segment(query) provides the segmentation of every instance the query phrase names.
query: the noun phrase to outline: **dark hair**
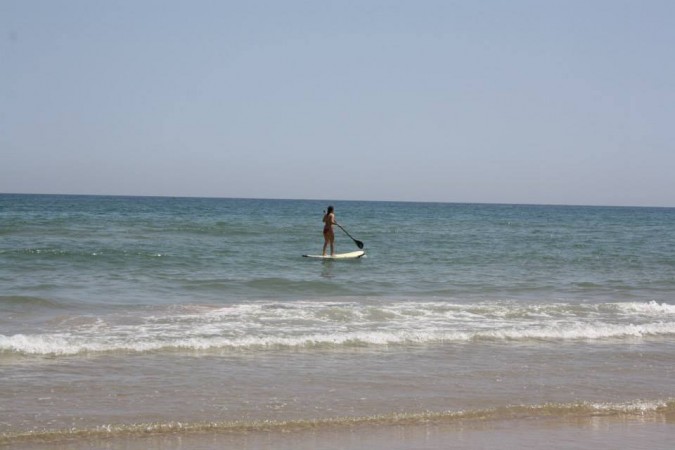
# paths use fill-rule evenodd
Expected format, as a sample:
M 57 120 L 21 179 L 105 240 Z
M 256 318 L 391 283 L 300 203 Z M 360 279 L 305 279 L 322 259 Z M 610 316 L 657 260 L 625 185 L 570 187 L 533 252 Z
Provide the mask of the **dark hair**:
M 332 206 L 328 206 L 327 211 L 328 214 L 332 213 L 334 211 L 334 207 Z

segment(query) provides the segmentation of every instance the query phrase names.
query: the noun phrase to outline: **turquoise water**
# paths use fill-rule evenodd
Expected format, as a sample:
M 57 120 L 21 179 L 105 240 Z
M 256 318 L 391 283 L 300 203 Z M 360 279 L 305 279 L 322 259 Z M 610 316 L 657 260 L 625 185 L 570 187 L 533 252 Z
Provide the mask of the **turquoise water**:
M 355 202 L 336 202 L 337 218 L 354 237 L 366 243 L 367 258 L 351 264 L 327 263 L 297 259 L 304 253 L 321 251 L 321 217 L 327 202 L 307 201 L 102 197 L 0 196 L 2 280 L 6 294 L 40 297 L 45 291 L 51 300 L 101 306 L 214 302 L 219 303 L 268 298 L 288 300 L 310 299 L 323 296 L 364 295 L 378 297 L 529 298 L 569 298 L 581 301 L 603 300 L 667 300 L 675 285 L 675 209 Z M 338 251 L 353 251 L 357 246 L 338 230 Z
M 0 195 L 0 431 L 7 440 L 26 433 L 42 438 L 74 429 L 99 435 L 103 426 L 113 434 L 146 424 L 181 424 L 242 422 L 330 420 L 404 414 L 424 420 L 422 412 L 461 414 L 530 405 L 530 414 L 567 415 L 581 403 L 587 416 L 610 410 L 616 414 L 655 413 L 673 408 L 675 377 L 675 209 L 333 201 L 338 221 L 357 239 L 365 243 L 366 257 L 357 260 L 325 261 L 302 258 L 303 254 L 320 252 L 323 243 L 321 220 L 327 201 L 14 195 Z M 338 252 L 357 249 L 350 237 L 336 230 Z

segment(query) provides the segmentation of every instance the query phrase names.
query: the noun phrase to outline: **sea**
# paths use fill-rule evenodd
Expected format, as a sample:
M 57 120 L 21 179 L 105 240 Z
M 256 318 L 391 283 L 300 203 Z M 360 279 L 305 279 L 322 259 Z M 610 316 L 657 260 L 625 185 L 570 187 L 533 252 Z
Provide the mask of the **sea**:
M 0 447 L 23 449 L 223 449 L 525 449 L 529 448 L 602 449 L 631 448 L 671 449 L 675 440 L 675 208 L 199 198 L 38 195 L 2 194 L 0 198 Z M 303 254 L 322 252 L 322 216 L 329 203 L 347 234 L 336 228 L 336 252 L 357 250 L 355 239 L 364 243 L 365 257 L 349 260 L 304 259 Z

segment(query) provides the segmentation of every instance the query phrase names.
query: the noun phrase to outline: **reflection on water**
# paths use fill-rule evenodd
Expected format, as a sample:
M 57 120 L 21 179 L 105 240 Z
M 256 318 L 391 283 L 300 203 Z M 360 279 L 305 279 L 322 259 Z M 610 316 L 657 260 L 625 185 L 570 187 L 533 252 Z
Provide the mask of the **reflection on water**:
M 322 278 L 331 279 L 333 278 L 333 265 L 334 261 L 327 259 L 325 259 L 321 261 L 321 276 Z

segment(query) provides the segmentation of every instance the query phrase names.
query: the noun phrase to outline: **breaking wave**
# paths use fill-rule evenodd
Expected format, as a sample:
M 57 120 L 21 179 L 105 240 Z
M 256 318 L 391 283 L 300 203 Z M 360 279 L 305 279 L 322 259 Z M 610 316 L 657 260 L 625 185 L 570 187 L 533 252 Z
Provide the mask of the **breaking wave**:
M 287 349 L 313 349 L 503 341 L 535 341 L 551 342 L 580 340 L 629 339 L 675 335 L 675 305 L 655 303 L 549 304 L 525 304 L 513 302 L 488 302 L 468 304 L 455 304 L 443 302 L 378 302 L 266 302 L 232 305 L 224 307 L 202 306 L 171 307 L 143 315 L 129 312 L 96 317 L 67 317 L 43 332 L 31 334 L 0 335 L 0 355 L 69 355 L 104 352 L 197 351 L 217 349 L 235 351 Z

